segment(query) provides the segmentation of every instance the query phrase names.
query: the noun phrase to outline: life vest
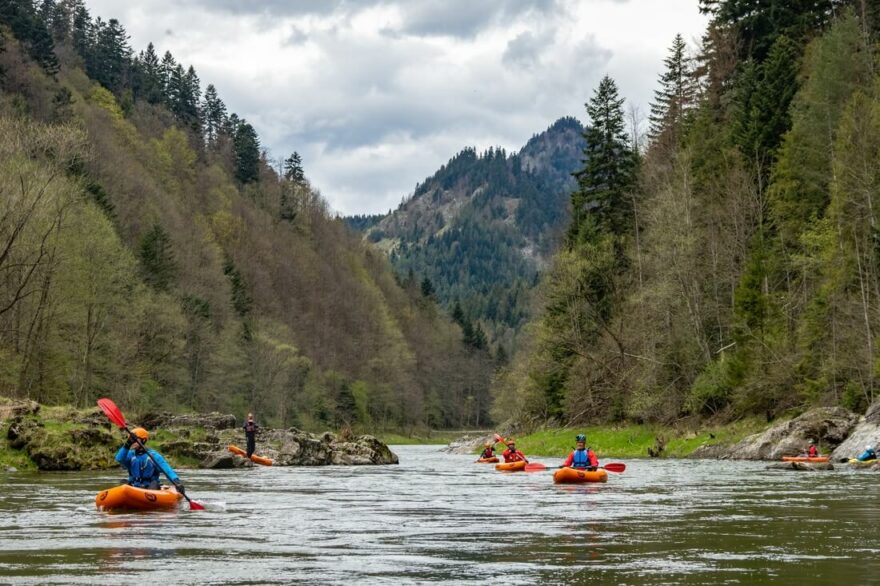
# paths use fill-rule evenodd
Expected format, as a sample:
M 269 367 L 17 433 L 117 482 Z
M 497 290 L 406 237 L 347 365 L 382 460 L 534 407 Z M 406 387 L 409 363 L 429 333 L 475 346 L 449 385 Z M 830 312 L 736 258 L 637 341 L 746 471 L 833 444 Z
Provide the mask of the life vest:
M 251 434 L 255 433 L 257 426 L 255 421 L 247 421 L 244 426 L 244 431 L 245 429 L 246 434 Z
M 490 448 L 485 448 L 483 452 L 481 457 L 484 458 L 491 458 L 495 456 L 493 448 L 489 447 Z
M 811 457 L 817 457 L 818 455 L 818 451 L 815 445 L 811 445 L 809 448 L 808 452 L 808 456 Z
M 575 450 L 573 454 L 572 468 L 584 469 L 590 466 L 587 448 L 582 450 Z
M 507 463 L 521 461 L 525 460 L 524 454 L 518 450 L 511 451 L 508 447 L 508 449 L 504 451 L 502 455 Z
M 146 452 L 141 452 L 132 457 L 129 463 L 129 484 L 136 487 L 143 488 L 147 488 L 153 483 L 159 481 L 160 472 Z

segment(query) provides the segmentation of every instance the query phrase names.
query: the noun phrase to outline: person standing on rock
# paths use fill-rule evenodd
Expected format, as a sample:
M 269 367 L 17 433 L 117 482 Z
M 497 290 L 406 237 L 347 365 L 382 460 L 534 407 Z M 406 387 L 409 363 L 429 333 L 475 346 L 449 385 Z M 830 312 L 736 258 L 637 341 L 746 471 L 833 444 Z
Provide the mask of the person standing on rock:
M 185 489 L 177 474 L 159 453 L 152 449 L 147 450 L 145 444 L 149 438 L 149 432 L 140 426 L 131 431 L 127 441 L 116 453 L 115 460 L 130 472 L 127 484 L 139 488 L 153 490 L 160 490 L 160 472 L 164 473 L 173 484 L 179 493 L 185 494 Z
M 246 436 L 246 449 L 247 457 L 249 458 L 255 453 L 255 443 L 256 433 L 259 426 L 256 424 L 252 413 L 248 413 L 246 421 L 243 426 Z

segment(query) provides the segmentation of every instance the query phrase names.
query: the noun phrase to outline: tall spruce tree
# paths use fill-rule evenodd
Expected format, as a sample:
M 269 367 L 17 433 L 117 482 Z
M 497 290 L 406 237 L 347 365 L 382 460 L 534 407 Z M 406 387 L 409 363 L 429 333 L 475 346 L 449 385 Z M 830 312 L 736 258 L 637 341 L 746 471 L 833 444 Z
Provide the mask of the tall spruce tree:
M 693 74 L 692 60 L 687 54 L 687 46 L 681 34 L 676 34 L 668 55 L 664 60 L 666 69 L 659 77 L 660 88 L 655 91 L 655 99 L 651 106 L 649 137 L 653 142 L 665 135 L 669 138 L 670 144 L 674 145 L 678 143 L 687 114 L 696 104 L 698 86 Z
M 166 291 L 174 280 L 176 273 L 176 267 L 169 234 L 157 222 L 141 239 L 139 255 L 144 281 L 157 290 Z
M 205 91 L 202 107 L 202 112 L 204 127 L 205 138 L 208 144 L 213 146 L 225 128 L 227 123 L 227 112 L 225 104 L 219 97 L 214 84 L 209 84 Z
M 305 183 L 305 179 L 301 157 L 297 152 L 293 152 L 291 156 L 284 161 L 284 175 L 286 179 L 298 185 L 302 185 Z
M 242 119 L 235 132 L 233 143 L 235 154 L 235 177 L 241 184 L 245 184 L 257 181 L 259 177 L 260 147 L 257 134 L 253 127 Z
M 95 20 L 94 28 L 95 42 L 86 61 L 87 73 L 94 79 L 110 90 L 117 94 L 122 92 L 129 82 L 132 50 L 128 43 L 128 35 L 118 20 L 114 19 L 104 22 L 99 18 Z
M 784 134 L 790 127 L 790 104 L 797 90 L 798 54 L 796 46 L 785 36 L 778 36 L 765 62 L 759 65 L 750 60 L 743 67 L 739 82 L 739 113 L 735 128 L 735 139 L 745 157 L 756 162 L 766 176 Z
M 625 128 L 623 108 L 624 99 L 619 97 L 616 83 L 607 74 L 601 81 L 586 107 L 591 123 L 585 131 L 584 168 L 575 174 L 579 187 L 572 195 L 572 220 L 567 237 L 569 247 L 576 247 L 578 243 L 593 240 L 598 232 L 605 231 L 615 234 L 622 234 L 629 229 L 632 209 L 628 192 L 632 186 L 634 174 L 634 157 Z

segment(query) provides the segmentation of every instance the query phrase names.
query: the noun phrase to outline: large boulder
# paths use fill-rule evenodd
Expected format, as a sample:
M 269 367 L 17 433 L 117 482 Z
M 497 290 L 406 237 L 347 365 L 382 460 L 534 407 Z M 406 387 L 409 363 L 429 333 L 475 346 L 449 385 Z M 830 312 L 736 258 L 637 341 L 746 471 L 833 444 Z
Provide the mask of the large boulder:
M 833 470 L 834 468 L 830 462 L 820 463 L 790 462 L 781 462 L 768 465 L 766 469 L 771 470 L 806 471 L 811 472 Z
M 254 467 L 254 463 L 249 460 L 232 454 L 228 452 L 216 452 L 207 456 L 201 463 L 199 467 L 209 469 L 226 469 L 239 468 Z
M 857 424 L 859 416 L 852 412 L 840 407 L 828 407 L 811 410 L 791 420 L 777 424 L 762 432 L 748 437 L 736 444 L 713 452 L 713 457 L 748 460 L 779 460 L 784 456 L 792 456 L 804 453 L 811 440 L 818 442 L 822 448 L 835 448 L 845 441 Z M 707 454 L 702 457 L 711 457 Z
M 346 465 L 397 464 L 399 459 L 385 444 L 372 436 L 351 437 L 346 433 L 342 438 L 328 431 L 317 435 L 294 428 L 287 429 L 264 429 L 259 432 L 257 438 L 257 454 L 261 456 L 271 458 L 276 466 L 318 466 L 335 464 Z M 233 444 L 242 440 L 241 433 L 227 431 L 222 434 L 221 438 Z
M 832 461 L 844 461 L 850 458 L 855 458 L 863 452 L 868 444 L 878 449 L 880 445 L 880 399 L 869 407 L 864 417 L 862 417 L 847 438 L 837 446 L 832 455 Z

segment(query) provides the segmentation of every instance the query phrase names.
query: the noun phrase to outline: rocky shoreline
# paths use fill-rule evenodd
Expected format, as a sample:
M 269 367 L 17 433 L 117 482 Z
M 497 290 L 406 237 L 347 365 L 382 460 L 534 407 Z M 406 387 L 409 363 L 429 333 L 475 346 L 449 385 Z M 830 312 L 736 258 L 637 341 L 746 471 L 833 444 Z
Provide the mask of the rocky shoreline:
M 32 401 L 5 401 L 0 404 L 0 468 L 31 468 L 43 471 L 66 471 L 111 469 L 119 466 L 112 458 L 123 440 L 122 433 L 111 424 L 99 409 L 77 410 L 67 407 L 44 407 Z M 244 434 L 233 415 L 216 413 L 192 414 L 151 413 L 130 419 L 130 426 L 140 425 L 149 429 L 154 436 L 149 445 L 164 455 L 173 466 L 219 469 L 254 466 L 251 461 L 231 453 L 226 449 L 230 445 L 245 446 Z M 257 436 L 257 454 L 273 459 L 276 466 L 368 465 L 398 464 L 398 457 L 383 443 L 371 435 L 339 435 L 329 432 L 314 434 L 294 428 L 282 429 L 259 429 Z

